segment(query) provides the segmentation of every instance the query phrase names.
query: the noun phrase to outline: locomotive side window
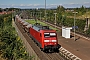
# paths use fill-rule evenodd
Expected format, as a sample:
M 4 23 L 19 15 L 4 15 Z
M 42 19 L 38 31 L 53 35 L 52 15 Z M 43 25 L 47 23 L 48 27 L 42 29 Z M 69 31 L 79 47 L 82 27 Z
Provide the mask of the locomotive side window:
M 44 37 L 56 37 L 56 33 L 44 33 Z
M 48 33 L 44 33 L 44 37 L 50 37 L 50 34 Z
M 50 33 L 50 37 L 56 37 L 56 33 Z
M 40 32 L 40 37 L 42 37 L 42 34 Z

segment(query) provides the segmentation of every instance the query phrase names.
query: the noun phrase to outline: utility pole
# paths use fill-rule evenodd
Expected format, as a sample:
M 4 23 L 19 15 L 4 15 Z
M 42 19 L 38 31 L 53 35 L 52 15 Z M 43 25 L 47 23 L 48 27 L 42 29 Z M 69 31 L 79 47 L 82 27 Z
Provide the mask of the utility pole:
M 33 13 L 33 18 L 34 16 L 34 11 Z
M 55 29 L 56 27 L 56 14 L 58 13 L 54 13 L 55 15 Z
M 32 17 L 32 11 L 31 13 L 31 19 Z
M 45 22 L 46 20 L 46 0 L 45 1 Z
M 64 24 L 64 19 L 63 21 L 64 15 L 62 15 L 62 22 L 61 23 L 63 24 L 61 24 L 63 28 Z
M 76 14 L 79 12 L 73 12 L 74 14 L 74 41 L 76 41 L 75 36 L 75 20 Z
M 58 13 L 54 13 L 55 15 L 55 26 L 56 24 L 56 14 Z
M 41 20 L 41 13 L 43 12 L 40 12 L 40 22 Z
M 37 17 L 36 13 L 36 10 L 35 8 L 35 12 L 34 17 L 37 24 L 37 20 L 36 15 Z

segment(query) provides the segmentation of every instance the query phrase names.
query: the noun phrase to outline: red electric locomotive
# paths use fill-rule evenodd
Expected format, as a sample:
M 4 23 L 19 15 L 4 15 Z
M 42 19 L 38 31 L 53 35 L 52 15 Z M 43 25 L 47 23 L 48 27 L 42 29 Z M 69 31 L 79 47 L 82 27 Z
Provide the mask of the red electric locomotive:
M 34 41 L 36 42 L 41 49 L 41 50 L 46 51 L 59 51 L 57 50 L 61 47 L 60 46 L 58 43 L 57 35 L 55 30 L 50 29 L 49 26 L 42 26 L 38 23 L 37 23 L 31 27 L 30 28 L 29 32 Z
M 37 23 L 33 25 L 29 24 L 25 21 L 20 18 L 18 17 L 20 16 L 16 16 L 16 22 L 20 24 L 21 27 L 22 25 L 22 27 L 31 37 L 38 45 L 41 49 L 41 50 L 46 52 L 46 51 L 50 52 L 52 51 L 56 51 L 56 52 L 60 50 L 58 49 L 62 46 L 58 44 L 57 34 L 55 30 L 50 29 L 49 26 L 43 26 L 39 24 L 41 23 Z

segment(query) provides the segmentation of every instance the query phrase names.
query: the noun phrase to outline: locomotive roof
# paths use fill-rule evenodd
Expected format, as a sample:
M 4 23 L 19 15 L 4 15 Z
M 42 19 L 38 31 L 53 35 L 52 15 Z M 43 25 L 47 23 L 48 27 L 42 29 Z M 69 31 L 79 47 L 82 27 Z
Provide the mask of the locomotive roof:
M 48 27 L 50 26 L 43 26 L 39 24 L 41 23 L 37 23 L 33 25 L 33 29 L 37 30 L 35 31 L 46 30 L 52 30 Z

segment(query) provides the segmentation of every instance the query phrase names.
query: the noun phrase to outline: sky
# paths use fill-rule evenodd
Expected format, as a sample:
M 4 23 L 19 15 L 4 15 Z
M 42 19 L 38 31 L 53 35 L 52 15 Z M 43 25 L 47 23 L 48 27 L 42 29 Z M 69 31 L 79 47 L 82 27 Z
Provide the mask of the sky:
M 44 8 L 45 6 L 45 0 L 0 0 L 0 8 Z M 70 8 L 81 7 L 82 5 L 86 7 L 90 7 L 90 0 L 46 0 L 46 8 L 55 8 L 60 5 L 64 6 L 66 8 Z

